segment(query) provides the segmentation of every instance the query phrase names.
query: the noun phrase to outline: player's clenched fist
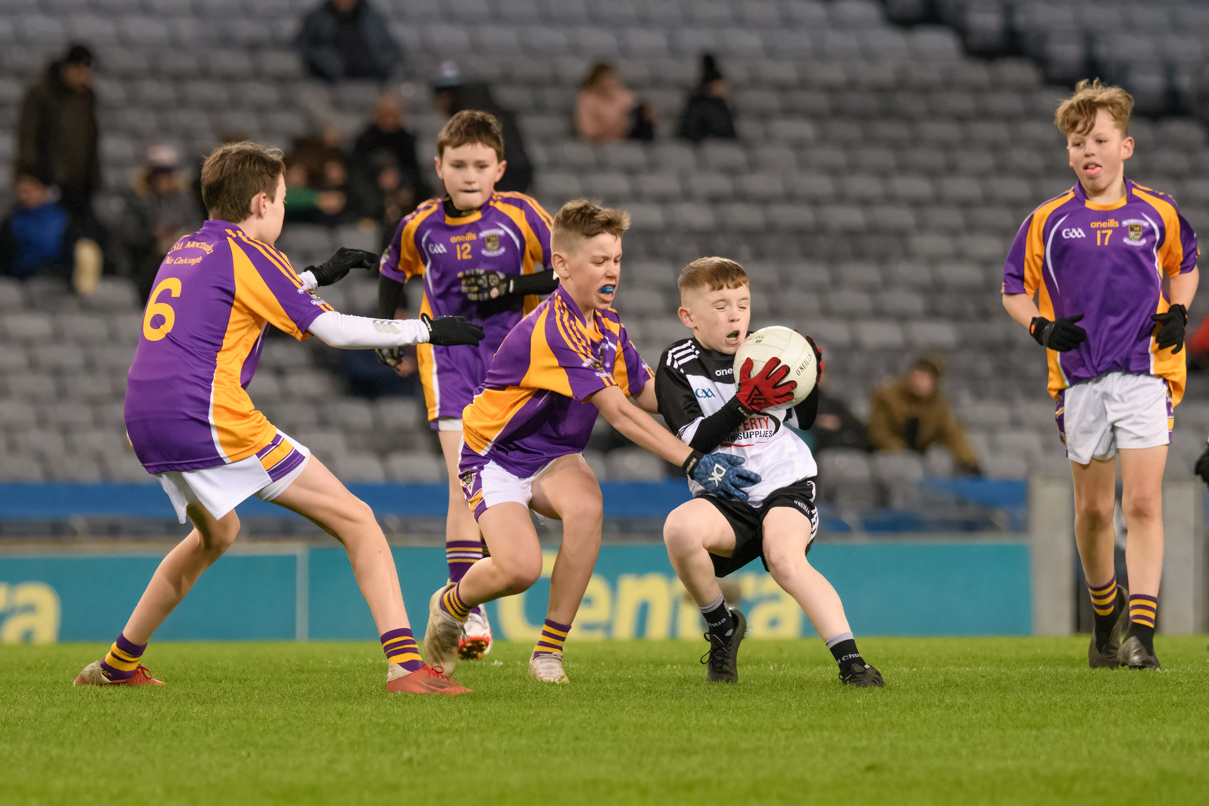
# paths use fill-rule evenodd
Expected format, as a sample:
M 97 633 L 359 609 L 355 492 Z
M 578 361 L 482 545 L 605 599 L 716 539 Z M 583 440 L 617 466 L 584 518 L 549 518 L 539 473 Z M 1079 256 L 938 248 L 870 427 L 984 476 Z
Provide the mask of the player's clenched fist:
M 1060 352 L 1066 352 L 1077 348 L 1087 337 L 1086 331 L 1075 323 L 1083 319 L 1083 314 L 1075 316 L 1065 317 L 1054 321 L 1038 316 L 1032 320 L 1029 331 L 1035 341 L 1042 346 Z
M 768 360 L 759 373 L 753 376 L 754 361 L 749 357 L 740 368 L 738 389 L 735 395 L 747 414 L 761 412 L 773 406 L 790 402 L 793 398 L 797 382 L 785 380 L 790 370 L 788 366 L 783 366 L 778 358 L 774 358 Z
M 1150 317 L 1158 326 L 1155 336 L 1157 341 L 1157 347 L 1161 350 L 1172 348 L 1173 355 L 1179 353 L 1184 346 L 1185 332 L 1188 316 L 1185 306 L 1181 304 L 1172 304 L 1167 312 L 1160 314 L 1154 314 Z
M 427 314 L 422 314 L 421 319 L 429 331 L 429 344 L 443 346 L 466 345 L 477 345 L 484 337 L 484 330 L 481 326 L 461 316 L 445 316 L 434 319 Z

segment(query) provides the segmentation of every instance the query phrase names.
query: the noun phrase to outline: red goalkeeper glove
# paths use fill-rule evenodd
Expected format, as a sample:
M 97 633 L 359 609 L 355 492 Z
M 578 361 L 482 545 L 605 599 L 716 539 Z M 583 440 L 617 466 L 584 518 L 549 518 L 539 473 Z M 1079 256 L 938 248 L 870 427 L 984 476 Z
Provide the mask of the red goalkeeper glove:
M 761 412 L 773 406 L 790 402 L 793 398 L 797 382 L 785 380 L 789 373 L 789 367 L 781 365 L 780 359 L 770 358 L 758 375 L 752 376 L 754 365 L 753 359 L 748 358 L 741 367 L 739 377 L 739 387 L 735 395 L 746 414 Z

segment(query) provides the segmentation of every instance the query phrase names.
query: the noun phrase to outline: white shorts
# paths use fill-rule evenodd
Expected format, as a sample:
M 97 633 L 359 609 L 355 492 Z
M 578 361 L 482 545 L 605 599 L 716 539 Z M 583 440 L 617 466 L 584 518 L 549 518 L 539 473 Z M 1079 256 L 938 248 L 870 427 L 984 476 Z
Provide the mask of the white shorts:
M 476 520 L 489 508 L 501 503 L 512 502 L 528 507 L 532 499 L 532 486 L 534 481 L 550 464 L 543 465 L 534 475 L 527 477 L 518 477 L 489 459 L 468 468 L 461 475 L 461 481 L 464 494 Z M 538 520 L 544 523 L 546 519 L 538 514 Z
M 463 422 L 461 418 L 447 417 L 438 417 L 435 421 L 437 432 L 456 432 L 461 433 L 463 430 Z
M 256 454 L 239 461 L 214 467 L 188 471 L 171 471 L 157 475 L 175 510 L 180 523 L 184 524 L 187 519 L 186 509 L 190 504 L 199 503 L 216 519 L 222 518 L 250 496 L 254 495 L 263 500 L 272 501 L 288 488 L 304 469 L 311 455 L 308 449 L 279 430 L 271 443 Z
M 1169 445 L 1173 423 L 1173 409 L 1169 386 L 1165 379 L 1149 375 L 1113 372 L 1063 390 L 1059 397 L 1056 412 L 1058 430 L 1066 445 L 1068 459 L 1079 464 L 1087 464 L 1093 459 L 1106 461 L 1115 457 L 1119 449 L 1138 449 Z

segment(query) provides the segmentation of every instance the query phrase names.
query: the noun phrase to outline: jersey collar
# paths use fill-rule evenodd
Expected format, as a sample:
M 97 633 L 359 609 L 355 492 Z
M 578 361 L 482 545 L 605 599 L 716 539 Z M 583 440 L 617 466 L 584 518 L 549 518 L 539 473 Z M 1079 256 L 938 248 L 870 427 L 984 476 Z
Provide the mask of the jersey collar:
M 457 216 L 451 215 L 450 211 L 457 209 L 452 206 L 451 198 L 447 195 L 442 199 L 442 208 L 445 218 L 446 225 L 456 226 L 468 224 L 480 220 L 482 216 L 484 208 L 492 204 L 497 196 L 494 192 L 483 206 L 475 210 L 469 212 L 462 216 Z
M 1133 193 L 1134 183 L 1126 177 L 1124 177 L 1125 189 L 1125 195 L 1119 201 L 1109 204 L 1103 204 L 1092 202 L 1088 199 L 1087 195 L 1081 183 L 1077 181 L 1074 187 L 1075 198 L 1088 209 L 1100 211 L 1107 211 L 1119 209 L 1125 206 L 1133 200 Z

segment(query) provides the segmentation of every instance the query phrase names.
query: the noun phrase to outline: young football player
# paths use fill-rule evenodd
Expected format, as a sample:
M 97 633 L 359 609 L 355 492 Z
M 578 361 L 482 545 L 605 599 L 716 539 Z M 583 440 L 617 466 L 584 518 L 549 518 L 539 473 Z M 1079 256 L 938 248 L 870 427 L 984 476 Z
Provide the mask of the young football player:
M 704 659 L 708 682 L 737 682 L 737 652 L 747 624 L 743 613 L 726 605 L 718 580 L 759 557 L 777 584 L 797 601 L 837 661 L 842 683 L 858 687 L 883 687 L 882 675 L 861 657 L 836 590 L 806 559 L 819 522 L 815 505 L 817 468 L 809 447 L 787 426 L 809 429 L 818 408 L 818 386 L 795 408 L 775 411 L 771 408 L 791 401 L 797 384 L 784 380 L 790 369 L 773 358 L 754 376 L 751 358 L 740 367 L 733 367 L 735 353 L 747 335 L 750 317 L 750 287 L 742 266 L 722 257 L 705 257 L 684 267 L 677 282 L 682 300 L 678 315 L 693 335 L 671 345 L 662 355 L 655 378 L 660 414 L 684 442 L 700 452 L 720 451 L 746 460 L 745 467 L 758 474 L 762 481 L 748 488 L 746 500 L 728 499 L 690 480 L 693 499 L 674 510 L 665 521 L 664 538 L 671 563 L 706 620 L 709 649 Z
M 597 480 L 582 456 L 598 413 L 630 440 L 680 467 L 699 484 L 718 493 L 743 497 L 742 487 L 759 479 L 740 468 L 742 457 L 703 453 L 684 445 L 645 412 L 657 410 L 651 372 L 636 351 L 612 304 L 621 273 L 622 235 L 629 225 L 629 214 L 584 199 L 567 203 L 553 220 L 553 266 L 561 281 L 559 288 L 505 338 L 476 397 L 463 414 L 465 439 L 459 475 L 466 499 L 486 540 L 491 555 L 473 564 L 459 583 L 438 589 L 431 598 L 425 646 L 430 661 L 450 671 L 458 658 L 458 632 L 474 606 L 528 589 L 542 574 L 542 552 L 529 512 L 563 521 L 562 543 L 552 571 L 549 607 L 542 634 L 530 659 L 530 674 L 544 682 L 566 683 L 562 648 L 593 571 L 601 539 L 602 497 Z
M 1134 140 L 1127 135 L 1133 98 L 1119 87 L 1104 86 L 1098 81 L 1080 81 L 1074 94 L 1058 107 L 1054 120 L 1066 139 L 1069 164 L 1079 181 L 1070 190 L 1038 207 L 1021 226 L 1005 263 L 1002 291 L 1005 310 L 1047 350 L 1050 394 L 1056 399 L 1056 422 L 1071 464 L 1074 484 L 1076 542 L 1095 613 L 1095 629 L 1088 651 L 1090 667 L 1160 668 L 1153 644 L 1163 552 L 1161 487 L 1175 407 L 1182 397 L 1186 376 L 1185 355 L 1181 354 L 1188 309 L 1198 284 L 1196 237 L 1170 197 L 1135 183 L 1124 176 L 1124 163 L 1134 151 Z M 1119 454 L 1123 488 L 1122 505 L 1128 527 L 1126 558 L 1130 593 L 1116 583 L 1114 559 L 1115 460 Z
M 467 691 L 423 664 L 410 628 L 389 546 L 369 507 L 351 494 L 309 450 L 273 426 L 253 405 L 246 390 L 257 365 L 267 324 L 303 340 L 313 334 L 334 347 L 371 348 L 421 343 L 476 344 L 483 336 L 481 327 L 457 317 L 405 321 L 377 320 L 341 315 L 311 293 L 312 286 L 330 284 L 357 266 L 369 268 L 377 255 L 342 249 L 329 262 L 297 275 L 286 257 L 272 246 L 281 232 L 285 201 L 284 165 L 279 151 L 244 141 L 219 147 L 206 159 L 200 176 L 209 218 L 199 231 L 178 241 L 158 269 L 129 376 L 124 415 L 129 439 L 144 468 L 159 478 L 182 523 L 191 519 L 194 529 L 160 564 L 131 617 L 104 659 L 83 669 L 75 684 L 160 685 L 140 663 L 150 637 L 203 573 L 235 541 L 240 529 L 235 507 L 253 494 L 310 518 L 345 546 L 357 581 L 377 626 L 388 662 L 387 691 L 453 694 Z
M 385 318 L 407 318 L 401 304 L 403 284 L 412 277 L 423 277 L 424 293 L 421 311 L 434 315 L 460 315 L 483 325 L 486 336 L 478 346 L 420 346 L 417 350 L 420 377 L 433 430 L 437 430 L 449 477 L 446 549 L 450 581 L 456 583 L 482 554 L 480 531 L 465 504 L 457 481 L 463 409 L 470 403 L 504 337 L 538 302 L 537 294 L 549 294 L 559 283 L 550 265 L 550 216 L 535 200 L 522 194 L 497 192 L 493 189 L 506 170 L 502 130 L 495 116 L 468 109 L 453 115 L 438 134 L 436 170 L 446 189 L 445 198 L 426 201 L 401 222 L 380 267 L 379 315 Z M 460 647 L 461 658 L 477 659 L 490 650 L 491 630 L 484 611 L 476 606 L 464 626 Z M 389 364 L 399 364 L 398 351 L 379 355 Z

